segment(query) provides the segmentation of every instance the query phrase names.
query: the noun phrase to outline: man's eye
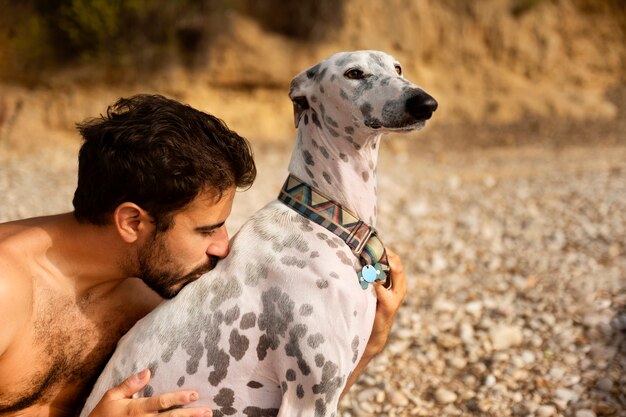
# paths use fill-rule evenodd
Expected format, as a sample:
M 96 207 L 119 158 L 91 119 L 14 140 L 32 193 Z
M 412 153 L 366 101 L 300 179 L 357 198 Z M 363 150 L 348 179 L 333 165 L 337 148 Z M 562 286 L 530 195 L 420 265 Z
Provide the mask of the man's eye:
M 211 229 L 213 230 L 203 231 L 201 231 L 201 234 L 204 236 L 211 236 L 215 234 L 215 229 Z
M 347 71 L 344 74 L 346 78 L 351 79 L 360 79 L 364 78 L 365 75 L 363 71 L 359 69 L 351 69 Z

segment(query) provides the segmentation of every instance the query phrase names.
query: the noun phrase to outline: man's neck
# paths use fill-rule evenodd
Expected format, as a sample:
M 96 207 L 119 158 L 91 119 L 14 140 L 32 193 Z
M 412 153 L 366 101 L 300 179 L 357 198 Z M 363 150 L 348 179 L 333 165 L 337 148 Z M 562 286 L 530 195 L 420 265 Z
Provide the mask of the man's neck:
M 98 226 L 86 223 L 79 223 L 71 212 L 49 217 L 42 223 L 43 236 L 47 236 L 47 249 L 41 258 L 42 267 L 50 269 L 50 275 L 57 277 L 61 280 L 60 284 L 65 286 L 79 298 L 89 294 L 94 295 L 94 290 L 101 294 L 105 293 L 133 274 L 126 261 L 128 248 L 124 247 L 115 230 L 112 226 Z

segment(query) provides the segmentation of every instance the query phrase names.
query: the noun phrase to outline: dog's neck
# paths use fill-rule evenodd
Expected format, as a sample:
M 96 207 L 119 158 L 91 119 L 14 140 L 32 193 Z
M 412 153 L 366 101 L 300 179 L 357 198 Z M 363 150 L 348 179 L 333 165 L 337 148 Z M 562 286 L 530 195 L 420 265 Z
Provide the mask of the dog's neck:
M 380 139 L 380 134 L 350 140 L 342 135 L 338 137 L 333 137 L 326 128 L 319 128 L 310 121 L 306 125 L 301 119 L 297 132 L 297 143 L 288 168 L 290 173 L 312 186 L 335 201 L 353 212 L 363 221 L 372 226 L 376 225 L 376 172 Z

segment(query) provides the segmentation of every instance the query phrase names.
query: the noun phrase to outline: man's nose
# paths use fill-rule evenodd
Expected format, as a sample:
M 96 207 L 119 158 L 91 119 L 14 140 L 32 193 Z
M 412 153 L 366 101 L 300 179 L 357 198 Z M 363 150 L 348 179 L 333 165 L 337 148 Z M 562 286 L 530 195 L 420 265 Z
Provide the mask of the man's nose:
M 227 256 L 229 251 L 229 242 L 228 233 L 226 228 L 224 225 L 215 231 L 214 238 L 211 242 L 207 249 L 206 254 L 216 256 L 220 258 L 223 258 Z

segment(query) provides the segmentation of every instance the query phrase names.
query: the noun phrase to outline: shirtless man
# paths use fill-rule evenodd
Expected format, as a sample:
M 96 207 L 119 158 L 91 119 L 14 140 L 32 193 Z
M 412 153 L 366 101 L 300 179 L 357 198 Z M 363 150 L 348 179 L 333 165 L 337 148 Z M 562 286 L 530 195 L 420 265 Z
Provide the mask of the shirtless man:
M 33 416 L 42 417 L 75 416 L 119 339 L 133 324 L 166 298 L 172 298 L 188 283 L 198 278 L 228 253 L 228 237 L 224 224 L 230 213 L 236 188 L 250 187 L 257 173 L 248 143 L 214 117 L 164 97 L 141 95 L 119 101 L 108 109 L 107 115 L 78 125 L 84 140 L 79 156 L 78 184 L 74 198 L 74 212 L 0 224 L 0 392 L 0 416 Z M 209 408 L 188 408 L 161 412 L 174 406 L 192 404 L 198 395 L 190 390 L 163 394 L 147 399 L 131 399 L 149 380 L 149 372 L 143 371 L 110 390 L 92 413 L 92 417 L 142 416 L 155 415 L 183 417 L 212 415 Z M 373 333 L 358 371 L 384 346 L 394 317 L 406 291 L 406 282 L 399 259 L 392 255 L 394 286 L 405 289 L 393 292 L 378 288 L 379 304 Z

